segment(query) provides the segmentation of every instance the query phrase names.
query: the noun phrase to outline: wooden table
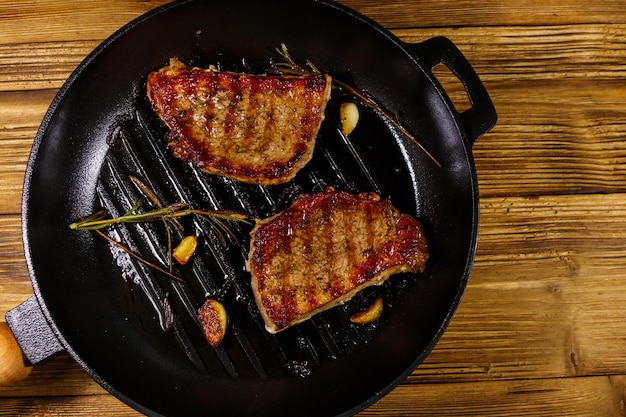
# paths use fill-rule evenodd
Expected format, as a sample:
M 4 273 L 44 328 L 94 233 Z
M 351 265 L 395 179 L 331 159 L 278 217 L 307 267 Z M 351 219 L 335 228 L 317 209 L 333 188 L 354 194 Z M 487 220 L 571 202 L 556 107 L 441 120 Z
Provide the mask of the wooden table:
M 626 0 L 517 0 L 423 0 L 419 1 L 345 0 L 340 1 L 374 19 L 408 42 L 417 42 L 440 34 L 449 37 L 463 52 L 486 84 L 500 116 L 496 128 L 476 142 L 474 149 L 480 187 L 481 224 L 475 266 L 465 296 L 445 335 L 425 362 L 385 398 L 359 415 L 364 416 L 626 416 L 626 137 Z M 30 148 L 42 117 L 63 82 L 86 55 L 117 28 L 165 1 L 110 0 L 0 1 L 0 277 L 0 317 L 33 294 L 22 249 L 20 222 L 21 187 Z M 23 382 L 0 388 L 0 416 L 135 416 L 139 414 L 108 394 L 66 355 L 61 355 L 38 367 Z M 462 89 L 443 72 L 440 77 L 457 103 L 463 99 Z

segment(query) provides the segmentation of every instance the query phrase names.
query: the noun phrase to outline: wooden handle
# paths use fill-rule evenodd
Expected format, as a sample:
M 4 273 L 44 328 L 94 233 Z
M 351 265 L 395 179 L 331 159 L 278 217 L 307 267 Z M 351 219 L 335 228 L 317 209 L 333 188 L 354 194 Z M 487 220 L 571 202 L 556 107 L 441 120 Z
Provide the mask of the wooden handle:
M 0 386 L 14 384 L 24 379 L 30 374 L 32 367 L 25 365 L 22 352 L 8 325 L 4 322 L 0 322 Z

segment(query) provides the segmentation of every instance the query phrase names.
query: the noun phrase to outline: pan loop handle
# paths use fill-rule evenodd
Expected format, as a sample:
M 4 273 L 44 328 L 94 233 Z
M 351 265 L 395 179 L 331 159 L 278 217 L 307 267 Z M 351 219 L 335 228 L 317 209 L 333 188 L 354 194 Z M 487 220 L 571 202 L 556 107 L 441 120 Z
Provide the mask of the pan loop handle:
M 497 119 L 497 113 L 490 97 L 475 71 L 454 43 L 445 37 L 434 37 L 418 44 L 410 44 L 421 60 L 426 63 L 431 70 L 430 74 L 435 78 L 431 71 L 438 65 L 443 64 L 447 66 L 463 85 L 472 107 L 458 114 L 470 144 L 474 143 L 478 138 L 495 126 Z

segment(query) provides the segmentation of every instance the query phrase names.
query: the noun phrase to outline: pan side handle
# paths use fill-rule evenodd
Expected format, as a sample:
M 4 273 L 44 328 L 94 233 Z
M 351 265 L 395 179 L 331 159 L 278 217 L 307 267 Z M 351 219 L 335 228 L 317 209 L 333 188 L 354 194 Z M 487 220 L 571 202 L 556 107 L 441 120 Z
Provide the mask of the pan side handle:
M 468 139 L 471 145 L 481 136 L 495 126 L 497 119 L 497 113 L 490 97 L 475 71 L 459 49 L 447 37 L 435 37 L 417 44 L 408 44 L 429 67 L 433 76 L 432 71 L 437 65 L 443 64 L 447 66 L 463 85 L 470 101 L 471 107 L 459 114 L 460 120 L 466 132 Z
M 48 323 L 40 306 L 34 295 L 20 305 L 7 312 L 5 319 L 22 351 L 25 358 L 26 365 L 37 365 L 50 358 L 64 349 Z

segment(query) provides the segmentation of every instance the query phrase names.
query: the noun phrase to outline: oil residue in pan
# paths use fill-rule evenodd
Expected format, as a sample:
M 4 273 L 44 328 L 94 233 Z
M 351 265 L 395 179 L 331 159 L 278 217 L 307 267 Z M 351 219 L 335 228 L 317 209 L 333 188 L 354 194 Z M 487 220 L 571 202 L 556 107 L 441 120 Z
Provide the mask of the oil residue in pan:
M 313 317 L 309 321 L 276 335 L 268 334 L 255 304 L 245 266 L 251 226 L 230 223 L 236 241 L 225 234 L 226 246 L 222 243 L 216 231 L 200 218 L 183 219 L 185 229 L 199 236 L 199 247 L 190 264 L 183 267 L 175 266 L 174 271 L 184 282 L 175 281 L 134 260 L 121 250 L 110 245 L 112 256 L 120 268 L 120 278 L 126 280 L 134 300 L 141 296 L 147 301 L 162 330 L 171 332 L 192 362 L 199 368 L 215 374 L 233 377 L 262 379 L 295 375 L 305 377 L 326 362 L 337 359 L 369 341 L 375 335 L 377 324 L 356 327 L 348 321 L 350 314 L 367 306 L 376 297 L 383 297 L 387 305 L 394 304 L 397 294 L 411 277 L 401 276 L 393 278 L 380 287 L 374 287 L 360 293 L 347 303 Z M 290 184 L 268 187 L 244 184 L 222 177 L 205 174 L 173 157 L 166 148 L 163 128 L 145 103 L 133 113 L 119 118 L 111 128 L 108 140 L 110 148 L 100 173 L 97 193 L 100 205 L 114 217 L 125 213 L 142 196 L 128 177 L 134 176 L 142 180 L 165 204 L 183 202 L 204 210 L 229 209 L 259 218 L 270 216 L 292 204 L 300 193 L 322 191 L 329 186 L 352 192 L 374 191 L 386 197 L 397 181 L 392 173 L 405 168 L 395 141 L 385 146 L 395 152 L 396 168 L 387 166 L 383 170 L 375 164 L 379 151 L 365 142 L 358 146 L 341 134 L 332 121 L 326 121 L 321 129 L 313 160 Z M 119 224 L 107 232 L 131 250 L 163 266 L 169 265 L 167 233 L 164 225 L 158 222 L 132 225 Z M 221 301 L 227 309 L 229 322 L 227 336 L 217 348 L 211 348 L 203 337 L 196 312 L 208 296 Z M 373 123 L 387 129 L 375 114 L 370 114 Z M 174 234 L 173 241 L 181 237 Z

